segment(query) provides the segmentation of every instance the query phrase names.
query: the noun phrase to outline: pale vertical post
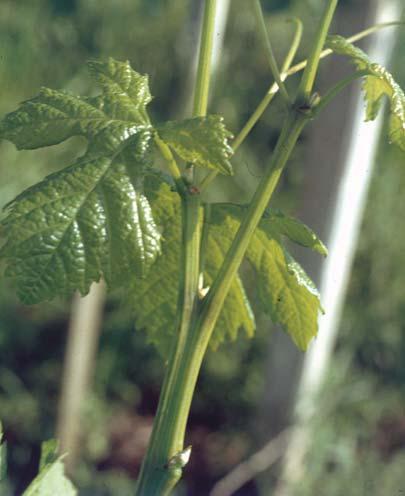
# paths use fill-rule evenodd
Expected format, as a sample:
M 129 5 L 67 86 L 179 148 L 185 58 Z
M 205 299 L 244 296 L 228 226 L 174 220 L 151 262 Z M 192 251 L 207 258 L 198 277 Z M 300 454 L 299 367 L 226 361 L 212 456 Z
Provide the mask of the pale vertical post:
M 57 423 L 57 435 L 60 445 L 60 452 L 67 455 L 65 461 L 67 473 L 73 473 L 76 464 L 80 456 L 80 442 L 83 435 L 82 426 L 82 416 L 85 403 L 89 396 L 91 380 L 95 365 L 105 297 L 105 283 L 92 284 L 89 294 L 82 298 L 78 293 L 74 296 L 71 308 L 70 319 L 68 330 L 61 390 Z

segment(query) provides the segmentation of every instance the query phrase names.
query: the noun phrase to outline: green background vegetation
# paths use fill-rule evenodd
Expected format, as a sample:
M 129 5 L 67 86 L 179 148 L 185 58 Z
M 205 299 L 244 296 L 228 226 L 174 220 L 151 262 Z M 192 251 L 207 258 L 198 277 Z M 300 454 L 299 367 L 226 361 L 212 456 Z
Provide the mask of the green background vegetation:
M 405 178 L 403 156 L 384 142 L 381 146 L 342 323 L 338 347 L 324 392 L 320 395 L 306 479 L 297 494 L 347 495 L 378 494 L 396 495 L 405 490 L 405 332 L 405 236 L 403 227 Z M 40 86 L 86 92 L 90 84 L 82 64 L 89 58 L 112 57 L 129 60 L 137 71 L 150 74 L 153 95 L 152 112 L 157 120 L 187 115 L 190 69 L 197 26 L 190 13 L 190 1 L 97 0 L 1 0 L 0 5 L 0 113 L 13 110 L 19 102 L 36 94 Z M 126 495 L 137 472 L 145 443 L 143 433 L 150 427 L 163 373 L 163 364 L 140 330 L 134 331 L 131 310 L 121 303 L 118 295 L 112 295 L 107 302 L 92 396 L 87 400 L 82 463 L 76 475 L 82 495 Z M 9 447 L 9 494 L 19 494 L 37 471 L 40 441 L 53 436 L 70 302 L 60 301 L 25 308 L 16 300 L 14 289 L 2 278 L 0 288 L 0 413 Z M 206 495 L 214 482 L 259 446 L 253 426 L 264 387 L 264 369 L 270 325 L 266 319 L 261 319 L 255 340 L 234 343 L 208 355 L 198 386 L 190 420 L 189 441 L 193 446 L 193 457 L 180 492 L 195 495 Z M 264 56 L 257 39 L 246 1 L 234 0 L 211 108 L 224 116 L 230 130 L 238 131 L 268 86 L 269 76 Z M 215 194 L 226 200 L 244 201 L 250 197 L 277 136 L 282 108 L 276 101 L 234 161 L 235 178 L 216 180 Z M 47 173 L 69 163 L 78 145 L 71 140 L 64 145 L 37 152 L 16 152 L 11 143 L 0 143 L 0 201 L 2 205 Z M 279 57 L 287 51 L 289 39 L 284 19 L 293 13 L 302 17 L 307 27 L 304 41 L 310 39 L 313 23 L 309 22 L 321 1 L 263 1 L 273 20 L 272 34 Z M 306 141 L 305 136 L 295 153 L 275 203 L 292 212 L 297 206 L 297 196 L 305 172 L 299 160 Z M 405 86 L 405 37 L 402 33 L 392 73 Z M 299 57 L 305 53 L 305 41 Z

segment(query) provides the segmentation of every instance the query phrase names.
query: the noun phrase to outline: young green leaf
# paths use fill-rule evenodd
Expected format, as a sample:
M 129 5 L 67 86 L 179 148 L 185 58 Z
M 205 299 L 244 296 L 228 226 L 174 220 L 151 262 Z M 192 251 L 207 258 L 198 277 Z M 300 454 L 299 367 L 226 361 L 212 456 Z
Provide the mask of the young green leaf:
M 324 256 L 327 256 L 328 252 L 327 248 L 313 230 L 300 221 L 292 217 L 288 216 L 279 210 L 269 209 L 265 214 L 260 222 L 260 228 L 264 231 L 269 233 L 272 231 L 288 238 L 295 243 L 313 250 Z
M 259 228 L 270 235 L 275 237 L 284 236 L 295 243 L 313 250 L 326 257 L 328 253 L 327 248 L 313 230 L 297 219 L 289 216 L 277 209 L 272 209 L 268 208 L 260 221 Z M 235 217 L 241 219 L 248 206 L 229 203 L 220 203 L 212 206 L 217 212 L 228 213 L 231 217 Z
M 220 116 L 211 115 L 206 117 L 200 117 L 189 119 L 182 121 L 169 122 L 159 127 L 158 130 L 161 139 L 167 143 L 182 159 L 195 165 L 216 170 L 224 174 L 232 174 L 232 167 L 229 160 L 233 152 L 232 148 L 229 146 L 228 141 L 232 136 L 226 129 Z
M 267 235 L 262 231 L 258 230 L 247 252 L 247 257 L 255 271 L 259 298 L 264 311 L 268 313 L 275 323 L 280 323 L 296 344 L 301 350 L 305 351 L 313 337 L 317 335 L 318 325 L 318 316 L 321 309 L 319 295 L 312 282 L 301 267 L 287 253 L 278 240 Z
M 100 149 L 104 146 L 113 151 L 126 139 L 149 124 L 144 110 L 151 98 L 148 86 L 148 78 L 133 71 L 128 62 L 119 62 L 109 58 L 109 62 L 89 62 L 88 66 L 91 74 L 102 87 L 104 93 L 92 98 L 75 96 L 65 92 L 42 88 L 38 96 L 22 103 L 16 111 L 6 115 L 0 126 L 0 137 L 12 141 L 18 149 L 32 149 L 57 144 L 75 135 L 85 136 L 90 142 L 96 141 Z
M 226 341 L 234 341 L 238 336 L 238 330 L 243 329 L 248 338 L 253 337 L 256 327 L 254 315 L 243 285 L 241 278 L 238 274 L 234 280 L 223 307 L 210 341 L 210 345 L 214 350 L 217 346 Z M 209 234 L 206 247 L 207 252 L 204 271 L 204 285 L 208 287 L 216 276 L 232 241 L 227 226 L 223 225 L 222 227 L 209 225 Z
M 358 69 L 367 71 L 368 75 L 365 78 L 363 86 L 367 106 L 366 111 L 366 120 L 374 120 L 378 113 L 382 103 L 382 99 L 385 94 L 388 97 L 390 102 L 390 112 L 389 133 L 390 141 L 398 145 L 401 149 L 405 151 L 405 94 L 389 72 L 385 68 L 378 64 L 372 63 L 366 54 L 360 49 L 354 46 L 344 38 L 339 36 L 329 36 L 327 43 L 327 47 L 331 49 L 336 53 L 350 57 Z
M 121 115 L 131 115 L 131 121 L 138 121 L 145 122 L 144 112 L 146 107 L 152 98 L 149 88 L 148 76 L 139 74 L 132 69 L 128 61 L 122 62 L 109 58 L 107 62 L 97 61 L 95 60 L 88 62 L 90 73 L 103 89 L 104 94 L 109 94 L 117 97 L 117 103 L 120 108 Z M 139 113 L 137 118 L 135 113 Z
M 56 439 L 52 439 L 42 443 L 39 473 L 24 493 L 23 496 L 75 496 L 77 492 L 72 483 L 68 480 L 64 474 L 64 466 L 61 457 L 58 456 L 58 443 Z
M 180 203 L 178 195 L 174 194 L 167 185 L 158 186 L 149 182 L 148 193 L 152 207 L 154 217 L 162 233 L 162 256 L 157 259 L 148 272 L 148 277 L 134 283 L 130 292 L 131 305 L 134 309 L 136 326 L 139 329 L 144 328 L 147 332 L 148 340 L 156 346 L 163 356 L 167 354 L 173 336 L 178 292 L 178 275 L 180 263 L 181 233 L 181 226 Z M 239 329 L 243 328 L 250 337 L 254 331 L 254 319 L 241 282 L 238 278 L 233 284 L 227 297 L 210 344 L 214 348 L 227 339 L 235 339 Z M 204 286 L 208 286 L 218 270 L 230 240 L 225 237 L 219 228 L 217 235 L 209 240 L 205 251 L 206 257 L 204 280 Z
M 137 171 L 136 165 L 126 162 L 124 158 L 95 157 L 90 155 L 79 159 L 77 163 L 62 171 L 48 176 L 45 180 L 21 194 L 7 208 L 7 215 L 1 224 L 8 239 L 0 252 L 8 264 L 6 274 L 16 279 L 19 295 L 23 302 L 30 304 L 50 299 L 57 295 L 66 295 L 76 290 L 86 295 L 92 281 L 98 281 L 103 274 L 109 284 L 116 286 L 124 283 L 132 273 L 141 275 L 152 263 L 159 252 L 160 234 L 154 222 L 149 204 L 142 188 L 142 180 Z
M 300 349 L 305 350 L 312 338 L 316 336 L 318 325 L 318 314 L 321 309 L 319 295 L 314 285 L 301 267 L 292 258 L 281 244 L 280 235 L 285 235 L 300 243 L 310 247 L 324 254 L 323 244 L 310 229 L 285 215 L 269 212 L 262 220 L 252 239 L 245 256 L 254 269 L 258 295 L 264 311 L 268 313 L 275 323 L 280 323 L 289 334 Z M 238 206 L 228 204 L 211 205 L 211 217 L 213 225 L 221 226 L 228 225 L 227 231 L 233 236 L 240 224 L 244 209 Z M 275 219 L 275 223 L 271 223 L 271 218 Z
M 160 234 L 153 219 L 151 209 L 143 190 L 143 176 L 151 170 L 149 154 L 154 130 L 149 123 L 145 108 L 151 99 L 147 77 L 138 74 L 131 69 L 128 62 L 118 62 L 111 59 L 107 62 L 89 62 L 90 73 L 102 87 L 102 94 L 93 98 L 82 98 L 51 90 L 42 90 L 39 96 L 22 104 L 20 108 L 5 117 L 0 126 L 0 137 L 14 142 L 18 148 L 35 148 L 55 144 L 75 135 L 82 135 L 88 139 L 88 152 L 71 166 L 47 177 L 44 181 L 25 191 L 6 207 L 6 216 L 1 223 L 6 239 L 0 253 L 7 263 L 6 274 L 16 279 L 19 296 L 26 303 L 35 303 L 78 290 L 83 294 L 87 293 L 92 282 L 104 277 L 110 285 L 125 285 L 132 274 L 143 275 L 158 255 L 160 248 Z
M 62 460 L 59 459 L 53 463 L 45 465 L 45 466 L 23 494 L 23 496 L 76 496 L 77 492 L 72 483 L 68 480 L 64 474 L 64 466 Z

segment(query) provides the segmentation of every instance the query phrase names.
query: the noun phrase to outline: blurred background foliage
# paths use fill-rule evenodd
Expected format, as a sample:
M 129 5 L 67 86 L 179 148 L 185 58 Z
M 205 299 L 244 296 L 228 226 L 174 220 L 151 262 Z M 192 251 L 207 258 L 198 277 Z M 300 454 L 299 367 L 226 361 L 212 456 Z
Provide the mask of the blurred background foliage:
M 396 495 L 405 490 L 405 343 L 405 233 L 403 229 L 405 176 L 402 156 L 382 141 L 343 320 L 338 347 L 324 391 L 320 396 L 306 478 L 297 495 Z M 186 115 L 193 49 L 197 35 L 196 10 L 185 0 L 0 0 L 0 110 L 2 114 L 15 108 L 19 102 L 36 94 L 40 86 L 63 88 L 81 93 L 91 90 L 83 64 L 87 59 L 110 56 L 130 60 L 135 70 L 150 74 L 155 120 L 160 120 Z M 134 330 L 131 312 L 120 300 L 118 295 L 111 295 L 106 306 L 92 394 L 86 403 L 85 432 L 82 442 L 83 460 L 74 477 L 83 495 L 129 495 L 150 430 L 163 373 L 163 364 L 140 330 Z M 68 301 L 58 301 L 26 308 L 18 302 L 8 281 L 2 279 L 0 287 L 0 414 L 8 443 L 9 480 L 3 494 L 20 494 L 37 470 L 40 442 L 55 435 L 55 423 L 69 311 Z M 213 483 L 257 448 L 254 424 L 264 387 L 264 362 L 268 352 L 269 322 L 260 317 L 256 340 L 232 343 L 207 356 L 192 409 L 188 442 L 193 445 L 193 457 L 179 494 L 206 495 Z M 265 57 L 256 38 L 253 20 L 245 0 L 232 0 L 227 36 L 215 82 L 212 109 L 224 115 L 229 128 L 237 132 L 255 107 L 270 82 Z M 2 206 L 20 191 L 52 171 L 67 165 L 83 146 L 79 140 L 71 140 L 65 144 L 42 151 L 17 153 L 10 143 L 0 143 L 0 201 Z M 277 100 L 234 160 L 236 174 L 230 183 L 218 179 L 212 194 L 219 198 L 241 202 L 248 199 L 262 172 L 279 131 L 282 109 Z M 287 51 L 292 32 L 285 19 L 298 14 L 306 24 L 305 39 L 298 58 L 303 57 L 314 26 L 312 16 L 319 11 L 320 0 L 269 0 L 263 3 L 272 21 L 272 34 L 279 59 Z M 305 135 L 299 144 L 275 201 L 276 205 L 294 212 L 305 169 L 300 160 L 306 140 Z M 393 74 L 405 85 L 405 37 L 402 33 L 396 52 Z M 253 485 L 240 494 L 256 494 Z M 293 88 L 297 81 L 292 77 L 288 84 Z

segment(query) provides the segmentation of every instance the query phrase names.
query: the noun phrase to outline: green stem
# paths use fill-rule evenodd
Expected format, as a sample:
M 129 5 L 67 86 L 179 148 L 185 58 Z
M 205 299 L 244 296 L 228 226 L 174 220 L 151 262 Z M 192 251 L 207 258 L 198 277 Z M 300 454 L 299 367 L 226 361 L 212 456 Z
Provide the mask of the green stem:
M 272 83 L 265 95 L 252 115 L 248 120 L 233 142 L 233 146 L 234 152 L 242 144 L 261 117 L 279 90 L 277 83 Z M 298 48 L 302 34 L 302 23 L 299 21 L 298 25 L 290 51 L 286 58 L 285 64 L 283 65 L 281 77 L 284 80 L 304 69 L 307 65 L 307 60 L 302 61 L 289 68 Z M 405 23 L 400 21 L 392 21 L 394 22 L 381 23 L 366 29 L 346 39 L 352 43 L 361 40 L 382 29 L 395 26 L 404 25 Z M 216 171 L 212 171 L 203 179 L 200 185 L 200 191 L 205 190 L 210 183 L 214 180 L 218 173 Z M 324 49 L 320 55 L 320 60 L 334 53 L 331 49 Z M 288 58 L 291 56 L 291 60 Z
M 205 116 L 207 112 L 211 72 L 212 51 L 213 47 L 215 22 L 216 8 L 217 0 L 205 0 L 205 7 L 200 45 L 199 62 L 198 66 L 195 92 L 193 110 L 193 117 Z
M 291 101 L 286 88 L 282 80 L 280 72 L 275 58 L 274 53 L 268 33 L 262 9 L 261 5 L 260 0 L 254 0 L 254 11 L 259 30 L 261 36 L 266 49 L 266 52 L 270 68 L 273 76 L 280 90 L 281 94 L 287 105 L 291 105 Z
M 186 425 L 192 398 L 193 390 L 189 386 L 188 376 L 195 365 L 190 360 L 192 341 L 190 331 L 190 326 L 196 309 L 200 268 L 199 255 L 201 239 L 202 215 L 199 195 L 187 193 L 182 196 L 182 247 L 181 260 L 185 261 L 181 264 L 180 285 L 175 340 L 165 379 L 160 396 L 151 439 L 147 453 L 143 463 L 137 486 L 136 496 L 163 496 L 168 495 L 181 476 L 183 466 L 187 463 L 187 458 L 183 459 L 184 452 L 183 448 Z
M 275 189 L 282 172 L 301 132 L 311 115 L 297 110 L 290 112 L 284 125 L 269 167 L 256 192 L 221 268 L 207 296 L 198 306 L 198 283 L 200 268 L 200 256 L 202 217 L 199 194 L 193 195 L 188 189 L 181 195 L 182 199 L 183 238 L 181 260 L 182 259 L 178 312 L 177 334 L 162 390 L 149 449 L 142 466 L 136 496 L 167 496 L 181 476 L 182 468 L 187 462 L 183 445 L 186 425 L 192 398 L 201 364 L 213 330 L 232 282 L 238 270 L 251 238 Z M 206 11 L 205 18 L 214 21 L 215 13 L 208 16 Z M 207 0 L 206 9 L 209 10 L 213 3 Z M 204 109 L 204 105 L 200 101 L 197 108 Z M 201 90 L 201 95 L 209 93 Z
M 274 83 L 264 97 L 252 115 L 235 138 L 232 144 L 234 154 L 244 141 L 251 131 L 275 96 L 279 88 L 278 83 Z M 285 72 L 288 70 L 295 56 L 301 41 L 303 28 L 302 23 L 299 19 L 294 18 L 290 21 L 295 23 L 297 27 L 296 28 L 291 46 L 282 67 L 284 80 L 286 77 Z M 217 176 L 218 172 L 214 170 L 207 174 L 200 184 L 199 188 L 202 193 L 214 179 Z
M 141 472 L 137 496 L 166 496 L 181 476 L 184 433 L 194 390 L 203 359 L 216 322 L 233 279 L 236 274 L 254 231 L 274 191 L 281 173 L 307 120 L 302 114 L 297 113 L 293 116 L 289 116 L 281 134 L 267 174 L 257 191 L 227 255 L 221 269 L 204 301 L 199 317 L 191 328 L 180 326 L 179 338 L 170 363 L 170 368 L 163 387 L 151 441 L 151 446 Z M 189 245 L 189 249 L 196 249 L 197 239 Z M 198 270 L 195 265 L 192 270 Z
M 181 181 L 182 178 L 180 170 L 174 157 L 169 146 L 162 140 L 160 138 L 156 133 L 154 139 L 155 142 L 167 164 L 169 171 L 176 182 Z
M 288 78 L 285 73 L 290 67 L 295 57 L 302 39 L 303 29 L 303 22 L 298 18 L 294 17 L 286 21 L 286 22 L 295 24 L 296 28 L 295 30 L 293 39 L 286 57 L 283 64 L 282 68 L 282 72 L 284 75 L 284 79 Z M 283 76 L 282 77 L 283 80 Z
M 337 95 L 351 83 L 356 80 L 363 77 L 368 75 L 370 73 L 366 70 L 361 70 L 351 74 L 339 82 L 334 86 L 321 98 L 319 102 L 315 107 L 312 114 L 314 116 L 318 115 L 331 101 L 335 99 Z
M 184 356 L 185 362 L 182 367 L 183 374 L 183 389 L 189 395 L 191 391 L 194 391 L 200 368 L 210 339 L 216 323 L 233 280 L 239 268 L 253 234 L 275 189 L 281 174 L 304 126 L 309 117 L 297 112 L 288 116 L 279 139 L 266 175 L 257 190 L 240 227 L 225 258 L 224 262 L 207 296 L 203 301 L 199 316 L 190 332 L 186 350 Z M 187 397 L 187 406 L 190 407 L 189 396 Z M 182 413 L 188 416 L 188 409 Z M 182 407 L 186 407 L 185 401 Z
M 267 92 L 253 113 L 235 139 L 233 143 L 233 149 L 235 153 L 237 149 L 243 143 L 253 128 L 260 119 L 267 108 L 279 90 L 277 83 L 272 83 Z M 309 64 L 307 60 L 302 61 L 290 68 L 289 68 L 298 48 L 302 35 L 302 25 L 301 21 L 293 19 L 298 25 L 290 51 L 283 65 L 281 77 L 284 80 L 304 69 Z M 381 23 L 366 29 L 346 39 L 351 43 L 358 41 L 384 28 L 404 25 L 405 23 L 400 21 Z M 202 180 L 199 188 L 201 192 L 205 191 L 210 183 L 214 180 L 218 173 L 217 171 L 212 171 Z M 331 49 L 324 49 L 320 54 L 320 60 L 334 53 Z
M 310 99 L 318 69 L 320 58 L 329 30 L 338 2 L 338 0 L 328 0 L 326 8 L 318 29 L 314 44 L 312 49 L 299 86 L 297 98 L 297 102 L 301 104 L 308 103 Z
M 239 268 L 253 234 L 270 200 L 287 161 L 309 116 L 298 113 L 289 115 L 286 120 L 268 169 L 257 190 L 250 204 L 246 214 L 227 254 L 223 264 L 203 304 L 197 326 L 199 330 L 196 334 L 198 339 L 194 356 L 195 361 L 200 360 L 205 351 L 233 280 Z
M 252 115 L 243 127 L 234 141 L 232 146 L 235 152 L 244 141 L 263 114 L 279 90 L 277 83 L 272 83 L 267 92 Z M 297 23 L 297 27 L 292 45 L 283 65 L 281 77 L 284 80 L 291 76 L 306 68 L 307 60 L 302 61 L 290 68 L 292 62 L 299 46 L 302 35 L 302 22 L 296 19 L 291 20 Z M 389 22 L 379 24 L 358 33 L 348 38 L 347 41 L 352 42 L 358 41 L 372 34 L 381 29 L 405 24 L 402 22 Z M 321 60 L 334 52 L 330 49 L 324 49 L 319 56 Z M 214 170 L 212 175 L 217 174 Z M 213 178 L 206 182 L 208 184 Z M 206 186 L 204 183 L 204 189 Z M 208 177 L 203 180 L 205 181 Z
M 203 17 L 200 44 L 198 65 L 197 70 L 195 91 L 192 115 L 195 117 L 205 116 L 207 112 L 211 77 L 212 61 L 212 56 L 214 40 L 215 21 L 217 0 L 205 0 L 204 16 Z M 195 180 L 194 168 L 192 164 L 188 164 L 186 169 L 187 179 L 191 185 Z
M 272 157 L 270 165 L 252 200 L 218 274 L 203 304 L 196 327 L 198 331 L 196 335 L 198 339 L 195 345 L 195 361 L 202 359 L 212 334 L 214 328 L 233 280 L 236 275 L 254 232 L 272 196 L 282 172 L 296 143 L 298 138 L 311 114 L 302 112 L 297 104 L 301 99 L 303 95 L 309 99 L 318 69 L 320 56 L 338 0 L 329 0 L 328 4 L 319 29 L 312 49 L 307 68 L 304 73 L 297 98 L 296 106 L 297 110 L 292 112 L 288 115 Z
M 190 340 L 187 349 L 189 354 L 184 357 L 188 364 L 188 368 L 182 368 L 186 376 L 183 380 L 188 384 L 183 388 L 188 394 L 194 390 L 200 367 L 217 320 L 233 280 L 236 275 L 254 232 L 273 194 L 283 170 L 310 115 L 297 110 L 289 112 L 274 152 L 269 167 L 256 192 L 227 254 L 219 272 L 216 277 L 207 296 L 203 301 L 202 307 L 198 314 L 198 318 L 189 335 Z M 324 23 L 329 22 L 326 17 Z M 319 43 L 318 37 L 315 44 Z M 188 411 L 183 414 L 188 415 Z
M 392 22 L 380 23 L 366 29 L 355 34 L 345 39 L 351 43 L 361 40 L 380 30 L 388 27 L 392 27 L 401 25 L 405 25 L 405 22 L 399 21 L 394 21 Z M 287 77 L 297 73 L 306 68 L 309 60 L 304 60 L 291 67 L 287 72 Z M 320 59 L 322 59 L 334 53 L 332 49 L 324 49 L 320 54 Z
M 317 34 L 316 39 L 308 61 L 304 61 L 287 70 L 288 66 L 291 62 L 299 45 L 299 43 L 302 33 L 302 27 L 299 23 L 293 45 L 286 59 L 280 79 L 284 81 L 288 76 L 305 69 L 298 92 L 297 101 L 303 103 L 310 100 L 310 94 L 312 90 L 319 64 L 320 59 L 331 53 L 331 50 L 322 50 L 324 45 L 338 0 L 329 0 L 329 4 L 326 9 Z M 273 83 L 264 97 L 235 140 L 233 147 L 235 151 L 245 139 L 262 115 L 280 88 L 279 84 Z M 212 170 L 203 180 L 200 185 L 201 192 L 205 190 L 210 183 L 215 179 L 217 172 Z M 353 40 L 372 33 L 372 31 L 367 30 L 351 38 Z M 386 24 L 392 25 L 391 22 Z
M 184 438 L 195 382 L 190 387 L 190 379 L 198 376 L 199 366 L 191 361 L 194 344 L 193 323 L 196 317 L 198 298 L 200 267 L 200 254 L 203 219 L 203 211 L 199 194 L 194 192 L 192 188 L 187 188 L 184 179 L 179 177 L 177 165 L 167 145 L 156 136 L 155 140 L 178 184 L 183 186 L 178 189 L 181 197 L 182 225 L 182 244 L 179 292 L 177 311 L 177 322 L 172 351 L 159 400 L 151 438 L 138 481 L 136 496 L 163 496 L 168 495 L 181 477 L 183 468 L 187 463 L 190 449 L 184 451 Z M 202 29 L 200 51 L 194 103 L 193 116 L 205 116 L 207 111 L 211 69 L 211 63 L 216 11 L 216 0 L 206 0 Z
M 232 145 L 234 152 L 239 148 L 249 134 L 279 90 L 279 86 L 277 83 L 273 83 L 271 87 L 241 130 L 236 137 Z M 286 80 L 286 71 L 289 69 L 299 47 L 301 41 L 303 29 L 302 22 L 296 18 L 291 20 L 296 24 L 296 28 L 291 46 L 283 64 L 281 78 Z
M 182 278 L 186 284 L 186 274 L 194 274 L 192 287 L 184 286 L 184 294 L 180 296 L 179 302 L 184 302 L 186 293 L 190 295 L 187 305 L 183 303 L 178 336 L 162 391 L 149 449 L 142 468 L 137 490 L 137 496 L 163 496 L 168 495 L 181 476 L 182 469 L 186 462 L 182 455 L 187 454 L 183 449 L 184 435 L 192 398 L 201 365 L 207 346 L 227 293 L 240 264 L 252 235 L 276 186 L 281 173 L 293 149 L 307 117 L 298 113 L 289 117 L 283 129 L 268 172 L 256 193 L 227 256 L 223 266 L 207 296 L 198 319 L 189 328 L 190 318 L 195 315 L 196 299 L 196 287 L 199 271 L 198 258 L 190 255 L 198 250 L 200 245 L 200 229 L 194 229 L 196 221 L 201 226 L 202 220 L 198 195 L 189 195 L 183 198 L 186 208 L 182 210 L 186 216 L 183 220 L 185 227 L 183 236 L 184 256 L 191 264 L 184 267 Z
M 260 184 L 250 204 L 246 214 L 227 254 L 223 264 L 209 292 L 199 319 L 203 346 L 207 345 L 231 284 L 238 270 L 254 231 L 257 226 L 272 195 L 287 161 L 305 124 L 310 116 L 298 111 L 289 115 L 283 128 L 267 172 Z M 297 98 L 299 102 L 302 95 L 310 96 L 318 69 L 320 57 L 338 0 L 329 0 L 328 4 L 322 19 L 309 59 L 308 64 L 301 81 Z

